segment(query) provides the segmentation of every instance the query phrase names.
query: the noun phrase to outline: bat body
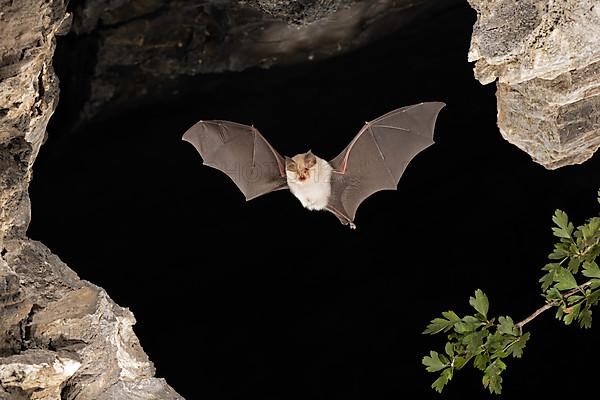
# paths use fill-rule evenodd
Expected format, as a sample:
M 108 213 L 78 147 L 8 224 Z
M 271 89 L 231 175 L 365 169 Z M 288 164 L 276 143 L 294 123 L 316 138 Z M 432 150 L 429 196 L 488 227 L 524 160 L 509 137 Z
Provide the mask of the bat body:
M 331 196 L 331 177 L 333 168 L 328 162 L 315 156 L 309 150 L 309 153 L 296 155 L 291 159 L 286 159 L 286 178 L 288 186 L 293 195 L 300 200 L 301 204 L 306 208 L 310 210 L 322 210 L 327 208 L 329 200 Z M 313 155 L 315 163 L 311 174 L 303 179 L 290 168 L 292 164 L 301 162 L 300 160 L 308 158 Z M 300 161 L 294 161 L 295 158 Z
M 201 154 L 204 164 L 221 170 L 231 178 L 248 200 L 273 191 L 288 188 L 308 210 L 327 210 L 337 216 L 341 223 L 355 228 L 354 219 L 358 207 L 368 197 L 379 190 L 395 190 L 402 174 L 413 157 L 432 144 L 435 124 L 438 114 L 445 104 L 440 102 L 428 102 L 396 109 L 372 121 L 366 123 L 350 143 L 339 155 L 329 162 L 314 155 L 311 151 L 290 157 L 282 157 L 254 127 L 226 121 L 199 121 L 183 135 L 183 140 L 190 142 Z

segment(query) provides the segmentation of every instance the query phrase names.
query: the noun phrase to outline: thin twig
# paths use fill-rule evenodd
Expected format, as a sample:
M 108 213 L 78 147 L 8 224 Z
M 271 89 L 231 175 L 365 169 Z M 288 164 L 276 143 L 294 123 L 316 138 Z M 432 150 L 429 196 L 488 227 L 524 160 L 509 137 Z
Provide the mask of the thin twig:
M 551 308 L 555 306 L 557 304 L 551 303 L 546 303 L 545 305 L 538 309 L 536 311 L 526 318 L 515 325 L 520 329 L 522 333 L 522 329 L 524 325 L 525 325 L 537 317 L 544 312 Z
M 528 317 L 516 324 L 519 329 L 521 336 L 522 334 L 522 330 L 524 325 L 525 325 L 537 317 L 541 314 L 549 309 L 554 307 L 559 304 L 552 302 L 551 303 L 547 303 L 543 306 L 538 309 Z M 591 281 L 589 281 L 563 294 L 562 298 L 564 300 L 568 298 L 574 294 L 579 292 L 583 292 L 586 289 L 591 285 Z

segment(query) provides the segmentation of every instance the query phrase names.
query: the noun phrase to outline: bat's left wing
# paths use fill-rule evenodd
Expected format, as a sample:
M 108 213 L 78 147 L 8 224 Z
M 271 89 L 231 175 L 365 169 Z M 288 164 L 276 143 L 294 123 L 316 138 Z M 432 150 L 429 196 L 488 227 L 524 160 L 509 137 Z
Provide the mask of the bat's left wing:
M 396 109 L 370 122 L 367 122 L 346 148 L 335 158 L 330 163 L 334 170 L 332 178 L 332 193 L 329 200 L 328 208 L 345 224 L 352 224 L 358 207 L 368 197 L 379 190 L 396 190 L 400 178 L 408 164 L 414 156 L 434 143 L 433 138 L 435 123 L 439 112 L 446 104 L 439 102 L 427 102 Z
M 247 201 L 276 190 L 287 188 L 287 181 L 285 175 L 285 161 L 255 127 L 227 121 L 214 120 L 216 121 L 201 121 L 192 126 L 183 136 L 183 140 L 192 144 L 201 155 L 205 165 L 218 169 L 227 174 L 243 193 Z

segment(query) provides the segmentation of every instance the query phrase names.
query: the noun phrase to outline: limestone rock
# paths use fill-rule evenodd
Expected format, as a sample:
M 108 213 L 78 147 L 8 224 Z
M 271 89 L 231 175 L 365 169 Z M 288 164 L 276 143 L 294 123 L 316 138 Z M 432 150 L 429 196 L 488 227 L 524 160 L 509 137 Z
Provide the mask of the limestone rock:
M 102 289 L 83 281 L 41 243 L 28 240 L 25 235 L 30 218 L 30 207 L 27 189 L 32 175 L 32 165 L 45 137 L 46 127 L 58 101 L 58 83 L 51 64 L 55 46 L 55 35 L 68 32 L 70 20 L 64 0 L 0 0 L 0 399 L 33 399 L 38 400 L 81 399 L 182 399 L 161 379 L 154 378 L 154 367 L 143 351 L 132 329 L 135 320 L 130 311 L 115 304 Z
M 55 44 L 54 35 L 62 29 L 65 18 L 65 4 L 61 1 L 22 0 L 17 2 L 9 1 L 0 1 L 0 59 L 0 251 L 3 237 L 23 234 L 29 222 L 29 201 L 27 191 L 28 183 L 31 177 L 31 165 L 43 140 L 47 123 L 56 105 L 58 90 L 58 86 L 51 62 Z
M 497 79 L 498 125 L 504 138 L 530 154 L 535 161 L 550 169 L 583 162 L 591 157 L 600 145 L 600 3 L 596 0 L 541 1 L 525 0 L 516 2 L 511 0 L 468 0 L 472 7 L 477 11 L 478 19 L 474 27 L 469 57 L 469 61 L 475 61 L 475 75 L 484 85 Z
M 7 393 L 18 393 L 22 395 L 28 394 L 30 399 L 55 399 L 60 400 L 61 385 L 77 371 L 81 365 L 79 361 L 72 359 L 68 357 L 59 355 L 55 352 L 44 350 L 27 350 L 20 354 L 7 357 L 0 359 L 0 384 Z
M 183 399 L 161 379 L 154 378 L 154 367 L 144 352 L 132 328 L 136 320 L 130 311 L 115 304 L 102 289 L 82 280 L 41 243 L 25 239 L 12 239 L 5 242 L 5 252 L 3 256 L 3 273 L 0 277 L 0 298 L 12 299 L 0 304 L 0 325 L 4 339 L 0 344 L 0 388 L 13 398 L 55 400 L 74 399 Z

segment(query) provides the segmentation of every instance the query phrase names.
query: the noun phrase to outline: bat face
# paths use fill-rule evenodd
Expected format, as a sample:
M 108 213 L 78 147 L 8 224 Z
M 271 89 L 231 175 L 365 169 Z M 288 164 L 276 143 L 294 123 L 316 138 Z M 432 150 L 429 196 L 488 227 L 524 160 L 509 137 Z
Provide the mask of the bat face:
M 316 157 L 315 157 L 310 150 L 309 152 L 296 155 L 292 158 L 286 157 L 286 176 L 289 182 L 292 182 L 298 184 L 305 184 L 316 179 L 318 170 Z

